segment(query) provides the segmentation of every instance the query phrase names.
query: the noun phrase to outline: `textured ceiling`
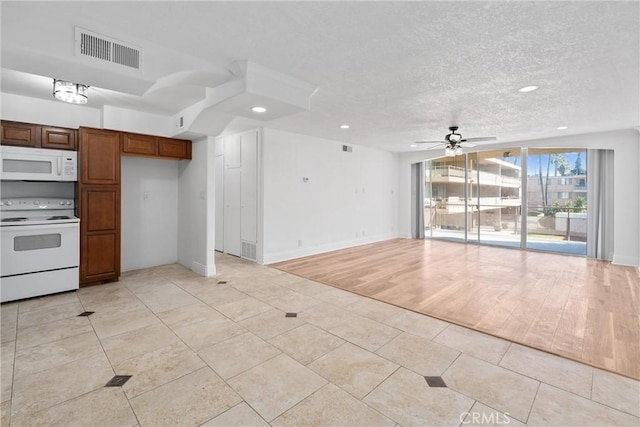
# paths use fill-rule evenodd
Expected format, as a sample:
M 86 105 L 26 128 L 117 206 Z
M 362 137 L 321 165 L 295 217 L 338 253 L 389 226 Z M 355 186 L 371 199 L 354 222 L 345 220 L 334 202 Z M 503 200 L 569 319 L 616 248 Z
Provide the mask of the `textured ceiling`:
M 450 125 L 457 124 L 464 137 L 497 136 L 500 142 L 555 136 L 559 125 L 570 127 L 561 133 L 583 133 L 639 126 L 640 2 L 627 2 L 398 2 L 2 2 L 2 91 L 50 98 L 50 81 L 33 75 L 34 70 L 50 79 L 55 69 L 51 55 L 65 56 L 72 65 L 73 29 L 75 25 L 142 46 L 146 54 L 145 80 L 155 82 L 171 73 L 225 69 L 238 60 L 250 61 L 318 87 L 308 111 L 268 121 L 265 126 L 396 151 L 410 151 L 412 141 L 442 139 Z M 106 104 L 172 115 L 203 98 L 204 88 L 191 85 L 182 91 L 168 90 L 141 97 L 97 88 L 91 106 Z M 5 50 L 15 52 L 18 47 L 30 53 L 37 66 L 4 54 Z M 528 94 L 518 93 L 518 87 L 537 84 L 541 89 Z M 46 48 L 50 56 L 41 61 L 38 57 Z M 338 127 L 345 122 L 352 127 L 345 132 Z

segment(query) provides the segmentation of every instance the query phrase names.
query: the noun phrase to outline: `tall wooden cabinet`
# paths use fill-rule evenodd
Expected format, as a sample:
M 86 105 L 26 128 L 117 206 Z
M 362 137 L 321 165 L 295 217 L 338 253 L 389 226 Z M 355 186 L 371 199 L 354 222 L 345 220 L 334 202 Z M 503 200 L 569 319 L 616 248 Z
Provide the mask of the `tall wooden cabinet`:
M 121 197 L 120 176 L 120 146 L 121 132 L 81 127 L 79 133 L 79 145 L 78 150 L 79 164 L 78 191 L 79 202 L 80 232 L 80 286 L 118 279 L 120 275 L 120 201 Z

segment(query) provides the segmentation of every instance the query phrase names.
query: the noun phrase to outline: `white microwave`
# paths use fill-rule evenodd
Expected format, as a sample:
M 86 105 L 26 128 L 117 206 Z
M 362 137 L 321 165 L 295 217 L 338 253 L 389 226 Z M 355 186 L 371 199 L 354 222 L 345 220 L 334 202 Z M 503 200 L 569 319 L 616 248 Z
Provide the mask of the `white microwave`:
M 77 181 L 77 152 L 61 150 L 8 146 L 2 145 L 0 148 L 1 159 L 0 168 L 0 179 L 5 180 L 59 181 Z

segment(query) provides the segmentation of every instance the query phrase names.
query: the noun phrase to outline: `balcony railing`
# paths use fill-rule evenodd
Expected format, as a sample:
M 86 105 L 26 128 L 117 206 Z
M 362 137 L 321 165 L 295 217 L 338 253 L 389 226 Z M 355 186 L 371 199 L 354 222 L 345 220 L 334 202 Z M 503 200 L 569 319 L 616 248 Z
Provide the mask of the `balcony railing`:
M 479 185 L 487 185 L 518 188 L 521 186 L 520 178 L 497 174 L 484 171 L 478 171 L 474 169 L 469 169 L 468 179 L 473 183 L 477 180 L 479 180 Z M 465 176 L 465 169 L 457 166 L 436 166 L 431 169 L 431 182 L 454 182 L 463 183 Z M 427 177 L 427 182 L 429 182 L 429 177 Z

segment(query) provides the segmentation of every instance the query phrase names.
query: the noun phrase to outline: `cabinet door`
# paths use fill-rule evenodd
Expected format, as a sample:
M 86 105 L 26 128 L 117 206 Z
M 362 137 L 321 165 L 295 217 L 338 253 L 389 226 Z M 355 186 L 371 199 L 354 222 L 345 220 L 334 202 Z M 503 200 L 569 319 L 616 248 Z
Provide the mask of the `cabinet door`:
M 42 148 L 69 150 L 76 150 L 77 145 L 76 140 L 77 130 L 72 129 L 42 126 L 41 131 L 41 144 Z
M 120 181 L 120 133 L 115 131 L 103 130 L 88 128 L 80 128 L 79 160 L 80 170 L 80 185 L 119 185 Z
M 90 234 L 84 235 L 81 241 L 81 258 L 80 283 L 94 282 L 104 280 L 116 279 L 119 275 L 119 264 L 120 260 L 119 253 L 119 237 L 116 233 L 110 232 L 101 232 L 103 233 Z
M 192 141 L 158 137 L 158 155 L 164 157 L 168 157 L 182 159 L 191 159 L 191 142 Z
M 158 155 L 158 146 L 157 137 L 148 135 L 126 133 L 122 133 L 122 152 L 131 154 L 150 155 L 154 156 Z
M 80 215 L 83 230 L 89 233 L 94 232 L 116 230 L 119 214 L 119 190 L 108 187 L 103 188 L 99 187 L 90 187 L 88 188 L 83 188 L 81 194 L 81 208 Z
M 120 188 L 116 186 L 93 186 L 80 188 L 80 225 L 81 229 L 80 254 L 80 283 L 84 284 L 106 280 L 116 280 L 120 274 Z
M 4 145 L 10 145 L 30 147 L 40 147 L 40 126 L 32 124 L 6 121 L 2 121 L 1 142 Z

